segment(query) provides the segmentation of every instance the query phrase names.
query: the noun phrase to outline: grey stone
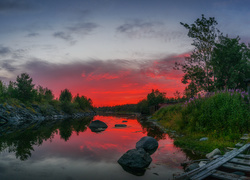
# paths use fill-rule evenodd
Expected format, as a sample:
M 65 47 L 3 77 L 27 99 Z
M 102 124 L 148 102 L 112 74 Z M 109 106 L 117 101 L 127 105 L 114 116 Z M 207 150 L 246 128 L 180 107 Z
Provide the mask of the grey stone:
M 118 163 L 122 166 L 123 166 L 134 169 L 143 169 L 147 167 L 148 167 L 152 160 L 152 158 L 150 156 L 144 149 L 140 148 L 141 149 L 135 149 L 129 150 L 124 154 L 121 157 L 118 161 Z
M 214 157 L 216 155 L 220 155 L 221 153 L 221 151 L 217 148 L 215 149 L 211 152 L 207 154 L 206 155 L 207 158 L 210 159 Z
M 142 137 L 136 144 L 136 147 L 137 149 L 142 148 L 147 152 L 150 154 L 153 154 L 156 150 L 158 147 L 158 143 L 155 138 L 148 136 L 144 136 L 146 137 Z
M 207 141 L 208 139 L 208 137 L 204 137 L 199 140 L 200 141 Z

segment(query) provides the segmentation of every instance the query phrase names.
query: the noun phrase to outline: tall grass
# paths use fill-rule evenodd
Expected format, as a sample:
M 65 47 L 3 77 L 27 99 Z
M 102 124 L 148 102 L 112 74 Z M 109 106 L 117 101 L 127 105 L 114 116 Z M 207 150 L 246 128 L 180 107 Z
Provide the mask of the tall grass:
M 246 103 L 249 97 L 246 92 L 243 92 L 239 90 L 227 90 L 213 93 L 209 93 L 201 95 L 195 98 L 191 98 L 189 101 L 184 104 L 180 105 L 174 105 L 163 108 L 154 114 L 154 118 L 157 118 L 160 122 L 160 123 L 169 128 L 184 132 L 191 133 L 202 133 L 217 138 L 221 137 L 225 137 L 229 139 L 233 139 L 237 138 L 244 133 L 248 133 L 250 129 L 250 111 L 249 104 Z

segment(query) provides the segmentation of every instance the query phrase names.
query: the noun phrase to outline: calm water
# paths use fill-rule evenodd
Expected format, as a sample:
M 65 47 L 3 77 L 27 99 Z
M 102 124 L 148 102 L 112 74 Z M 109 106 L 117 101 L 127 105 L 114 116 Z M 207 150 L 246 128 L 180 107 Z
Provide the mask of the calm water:
M 79 120 L 68 120 L 61 123 L 45 125 L 35 130 L 34 129 L 19 132 L 0 139 L 0 180 L 41 180 L 39 179 L 54 180 L 111 179 L 119 180 L 126 179 L 172 179 L 172 173 L 183 172 L 180 163 L 184 161 L 189 160 L 185 153 L 173 145 L 173 140 L 166 134 L 160 132 L 159 129 L 150 127 L 146 124 L 141 124 L 134 117 L 95 116 L 94 120 L 101 120 L 109 126 L 106 130 L 98 133 L 92 131 L 87 127 L 93 118 L 87 118 Z M 134 149 L 137 141 L 142 137 L 148 135 L 155 137 L 159 143 L 159 147 L 155 153 L 151 156 L 153 160 L 143 176 L 136 176 L 124 170 L 116 161 L 129 149 Z M 122 123 L 123 120 L 127 127 L 123 128 L 114 128 L 115 124 Z

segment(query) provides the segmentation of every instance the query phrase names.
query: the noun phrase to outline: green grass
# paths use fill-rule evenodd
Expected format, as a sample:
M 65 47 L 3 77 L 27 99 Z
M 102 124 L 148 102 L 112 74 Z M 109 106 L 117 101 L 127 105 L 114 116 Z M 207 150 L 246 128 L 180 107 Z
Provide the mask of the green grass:
M 156 112 L 153 116 L 154 119 L 158 119 L 159 123 L 166 128 L 174 130 L 181 134 L 185 134 L 185 136 L 176 138 L 174 143 L 178 146 L 203 152 L 208 152 L 216 148 L 222 150 L 226 147 L 234 147 L 234 146 L 242 135 L 249 132 L 250 120 L 250 111 L 249 104 L 244 103 L 246 98 L 240 92 L 236 92 L 230 91 L 215 93 L 207 97 L 201 98 L 195 98 L 184 104 L 178 104 L 165 107 Z M 209 141 L 200 142 L 199 139 L 203 137 L 209 137 Z

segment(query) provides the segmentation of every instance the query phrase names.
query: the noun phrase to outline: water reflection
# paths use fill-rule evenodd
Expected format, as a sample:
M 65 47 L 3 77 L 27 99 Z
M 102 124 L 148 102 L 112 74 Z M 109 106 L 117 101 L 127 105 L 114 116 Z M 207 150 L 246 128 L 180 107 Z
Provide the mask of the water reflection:
M 68 119 L 58 122 L 54 124 L 49 123 L 41 125 L 39 129 L 29 129 L 21 130 L 15 133 L 9 134 L 5 136 L 1 136 L 0 139 L 0 151 L 5 151 L 3 150 L 8 149 L 8 152 L 14 152 L 17 158 L 21 160 L 25 160 L 29 158 L 34 150 L 33 146 L 38 146 L 42 145 L 43 142 L 47 140 L 52 140 L 57 133 L 59 132 L 61 138 L 65 140 L 65 141 L 69 140 L 69 139 L 72 134 L 74 130 L 78 136 L 80 132 L 84 132 L 87 128 L 87 126 L 91 121 L 94 118 L 88 117 L 84 117 L 86 118 L 78 119 L 79 120 Z
M 166 134 L 156 127 L 148 126 L 149 124 L 143 122 L 139 122 L 135 117 L 96 116 L 95 116 L 94 118 L 87 118 L 76 120 L 69 119 L 61 122 L 45 123 L 37 129 L 32 128 L 3 136 L 0 137 L 0 179 L 77 179 L 134 179 L 142 178 L 145 179 L 171 179 L 173 173 L 183 171 L 180 163 L 189 159 L 181 150 L 173 145 L 173 140 L 169 138 Z M 134 149 L 136 144 L 142 137 L 147 135 L 153 137 L 158 140 L 159 146 L 155 153 L 151 156 L 153 160 L 142 177 L 138 177 L 124 171 L 117 161 L 124 153 L 130 149 Z M 91 121 L 99 119 L 109 126 L 106 130 L 99 133 L 92 132 L 88 127 Z M 115 128 L 115 124 L 120 124 L 125 123 L 128 127 L 120 128 Z

